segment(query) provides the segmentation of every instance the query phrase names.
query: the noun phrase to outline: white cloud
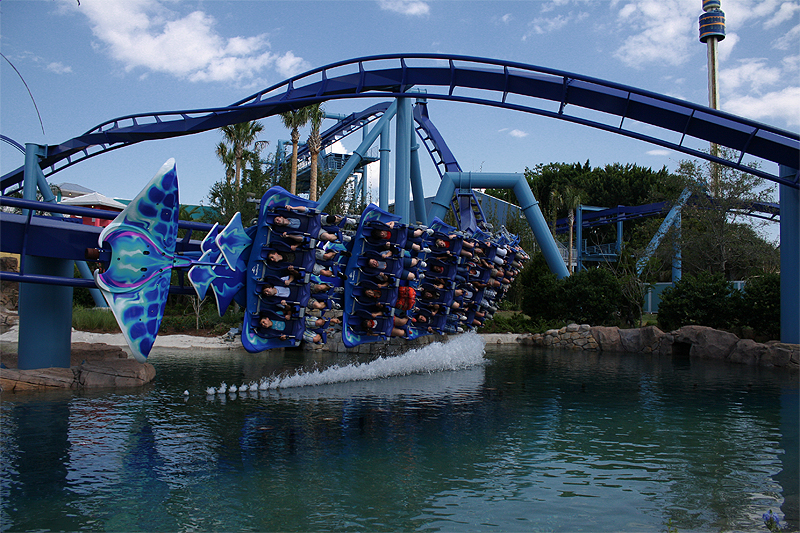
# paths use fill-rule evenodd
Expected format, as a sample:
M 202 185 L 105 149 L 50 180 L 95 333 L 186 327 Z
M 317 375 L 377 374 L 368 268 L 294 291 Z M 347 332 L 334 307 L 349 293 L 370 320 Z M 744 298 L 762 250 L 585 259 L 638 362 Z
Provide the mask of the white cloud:
M 381 9 L 411 16 L 421 16 L 428 15 L 430 11 L 429 3 L 419 0 L 377 0 Z
M 567 25 L 570 18 L 560 15 L 552 17 L 538 17 L 529 23 L 532 32 L 536 34 L 543 34 L 558 30 Z
M 695 44 L 697 28 L 698 6 L 696 0 L 642 0 L 638 2 L 624 4 L 617 14 L 618 23 L 622 29 L 639 28 L 638 33 L 628 36 L 622 45 L 616 51 L 614 56 L 629 66 L 638 68 L 650 64 L 682 65 L 688 58 L 690 47 Z
M 797 42 L 800 38 L 800 23 L 772 42 L 772 47 L 776 49 L 782 50 L 797 49 Z
M 528 134 L 528 133 L 524 131 L 518 129 L 514 129 L 509 132 L 509 136 L 510 135 L 517 138 L 523 138 L 529 135 Z
M 727 91 L 734 91 L 743 87 L 748 87 L 752 90 L 758 91 L 764 86 L 774 86 L 781 78 L 781 69 L 777 67 L 771 67 L 767 66 L 767 60 L 758 58 L 760 59 L 747 59 L 739 61 L 739 66 L 732 68 L 725 68 L 720 71 L 720 80 L 721 86 Z
M 183 16 L 172 10 L 158 0 L 83 0 L 77 12 L 88 16 L 94 36 L 101 42 L 100 48 L 106 50 L 115 59 L 122 63 L 126 71 L 141 69 L 169 74 L 195 82 L 222 81 L 247 82 L 272 67 L 285 77 L 307 68 L 306 62 L 289 52 L 282 55 L 271 52 L 266 34 L 246 37 L 238 36 L 227 38 L 217 33 L 215 19 L 202 11 L 195 11 Z
M 57 74 L 71 73 L 72 69 L 70 66 L 64 65 L 60 62 L 52 62 L 47 65 L 46 69 Z
M 573 22 L 578 22 L 587 18 L 589 14 L 585 12 L 570 12 L 565 15 L 561 14 L 549 17 L 537 17 L 527 24 L 531 30 L 522 38 L 524 40 L 533 35 L 542 35 L 559 30 L 564 27 Z
M 512 15 L 509 13 L 507 13 L 500 18 L 501 22 L 508 24 L 512 19 Z
M 663 157 L 668 156 L 672 153 L 668 150 L 662 149 L 655 149 L 651 150 L 648 150 L 646 153 L 647 155 Z
M 788 20 L 791 20 L 795 15 L 795 13 L 800 12 L 800 3 L 796 2 L 787 2 L 782 3 L 778 9 L 771 18 L 764 23 L 764 29 L 770 29 Z
M 718 44 L 718 56 L 720 61 L 723 62 L 727 60 L 731 55 L 735 46 L 740 40 L 738 34 L 734 33 L 727 33 L 725 39 Z
M 788 87 L 781 90 L 768 93 L 759 96 L 745 95 L 723 100 L 722 106 L 725 111 L 755 120 L 764 121 L 771 119 L 785 120 L 789 124 L 793 126 L 800 126 L 800 87 Z

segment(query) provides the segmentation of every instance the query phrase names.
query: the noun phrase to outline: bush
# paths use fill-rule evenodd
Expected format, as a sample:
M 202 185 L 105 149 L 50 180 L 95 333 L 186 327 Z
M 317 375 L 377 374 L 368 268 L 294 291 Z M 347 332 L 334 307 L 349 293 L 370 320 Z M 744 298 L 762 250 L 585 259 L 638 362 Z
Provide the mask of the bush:
M 595 268 L 588 270 L 583 270 L 561 280 L 564 294 L 560 297 L 566 308 L 566 313 L 563 317 L 573 322 L 595 325 L 609 325 L 616 324 L 619 320 L 619 312 L 623 305 L 623 300 L 621 285 L 612 272 L 602 268 Z
M 714 274 L 702 272 L 696 276 L 686 275 L 672 287 L 666 289 L 662 294 L 659 306 L 658 319 L 659 326 L 662 330 L 669 331 L 674 330 L 686 325 L 701 325 L 719 329 L 732 329 L 735 321 L 735 290 L 730 282 L 726 281 L 722 273 Z
M 764 337 L 768 340 L 776 340 L 780 338 L 780 275 L 772 273 L 756 277 L 748 280 L 734 307 L 738 312 L 738 323 L 743 327 L 748 327 L 753 329 L 757 336 Z
M 525 266 L 517 278 L 522 293 L 521 304 L 521 310 L 534 321 L 542 320 L 548 321 L 562 317 L 564 310 L 562 303 L 558 297 L 559 283 L 557 276 L 550 271 L 541 253 L 536 253 Z
M 618 323 L 620 310 L 625 306 L 621 285 L 612 272 L 603 268 L 584 270 L 560 280 L 550 272 L 542 255 L 537 253 L 519 276 L 523 292 L 522 309 L 534 322 L 540 321 L 549 323 L 571 321 L 596 325 L 613 325 Z

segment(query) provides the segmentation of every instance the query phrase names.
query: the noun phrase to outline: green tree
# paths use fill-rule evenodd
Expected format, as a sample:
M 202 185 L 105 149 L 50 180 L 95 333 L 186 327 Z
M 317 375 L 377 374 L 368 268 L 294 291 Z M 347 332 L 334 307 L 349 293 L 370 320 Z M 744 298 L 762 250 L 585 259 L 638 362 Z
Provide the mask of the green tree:
M 683 262 L 683 271 L 690 274 L 705 271 L 723 274 L 727 280 L 742 279 L 767 269 L 767 265 L 777 263 L 778 247 L 764 240 L 757 232 L 770 222 L 748 216 L 749 207 L 758 202 L 770 202 L 775 187 L 767 187 L 765 180 L 751 174 L 713 163 L 699 163 L 692 161 L 682 161 L 676 174 L 685 180 L 693 190 L 693 196 L 682 211 L 682 223 L 680 240 Z M 731 159 L 731 151 L 720 148 L 722 156 Z
M 300 137 L 299 129 L 309 121 L 308 107 L 289 111 L 280 114 L 281 119 L 285 127 L 290 130 L 292 143 L 291 176 L 289 192 L 296 195 L 297 161 L 298 146 Z
M 308 119 L 311 125 L 311 129 L 308 140 L 308 144 L 311 160 L 309 190 L 309 198 L 312 202 L 317 200 L 317 193 L 318 157 L 321 150 L 321 145 L 320 128 L 325 115 L 322 105 L 318 103 L 311 106 L 307 107 Z
M 226 167 L 226 177 L 232 163 L 233 166 L 235 181 L 235 190 L 239 190 L 240 186 L 243 163 L 245 158 L 245 154 L 256 141 L 257 136 L 263 129 L 263 125 L 257 121 L 251 121 L 242 123 L 224 126 L 220 130 L 223 136 L 223 140 L 217 147 L 216 151 L 217 155 Z
M 242 221 L 245 226 L 251 223 L 257 217 L 256 200 L 260 199 L 264 192 L 276 181 L 274 159 L 269 157 L 267 161 L 261 160 L 261 151 L 267 142 L 254 142 L 251 150 L 245 150 L 242 156 L 242 174 L 240 187 L 237 188 L 235 182 L 229 179 L 230 169 L 226 170 L 226 178 L 216 182 L 211 187 L 208 194 L 210 205 L 215 211 L 217 215 L 203 221 L 226 224 L 236 212 L 240 212 L 242 216 Z

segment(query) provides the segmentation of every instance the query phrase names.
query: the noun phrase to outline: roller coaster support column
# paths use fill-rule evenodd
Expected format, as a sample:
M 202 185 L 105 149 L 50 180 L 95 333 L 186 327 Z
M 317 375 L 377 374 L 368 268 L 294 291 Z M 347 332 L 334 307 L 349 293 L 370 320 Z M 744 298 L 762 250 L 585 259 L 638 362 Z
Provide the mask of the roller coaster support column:
M 684 189 L 676 202 L 670 210 L 659 228 L 646 248 L 644 254 L 636 263 L 636 271 L 637 277 L 641 275 L 647 263 L 657 249 L 661 242 L 680 215 L 681 210 L 691 195 L 691 191 L 688 187 Z M 678 281 L 674 277 L 677 273 L 673 270 L 673 281 Z M 678 279 L 680 279 L 680 271 L 678 271 Z M 672 265 L 675 266 L 675 260 Z
M 672 284 L 677 283 L 682 278 L 682 251 L 681 247 L 682 229 L 682 212 L 678 210 L 675 216 L 673 225 L 675 230 L 676 237 L 673 243 L 672 272 Z
M 397 98 L 395 167 L 395 200 L 394 214 L 400 216 L 400 222 L 406 224 L 410 222 L 410 198 L 411 150 L 413 126 L 412 100 L 407 97 Z
M 382 127 L 380 133 L 380 141 L 379 156 L 380 160 L 379 193 L 379 206 L 383 211 L 388 211 L 389 203 L 388 198 L 390 177 L 389 173 L 390 169 L 390 132 L 389 123 L 387 120 Z
M 480 173 L 446 172 L 443 176 L 428 217 L 428 224 L 432 223 L 435 217 L 442 219 L 449 208 L 452 197 L 456 188 L 466 189 L 479 188 L 504 188 L 513 190 L 528 221 L 550 269 L 559 279 L 568 277 L 569 273 L 537 202 L 523 174 Z
M 412 220 L 425 223 L 426 219 L 426 213 L 424 192 L 421 175 L 421 171 L 419 157 L 419 145 L 415 142 L 411 149 L 411 160 L 410 177 L 414 211 L 414 216 Z
M 579 204 L 576 209 L 575 224 L 575 264 L 576 262 L 575 272 L 578 272 L 582 270 L 583 241 L 582 228 L 582 220 L 583 206 Z
M 781 298 L 780 321 L 781 330 L 780 337 L 781 342 L 795 344 L 800 344 L 800 190 L 781 183 L 780 188 L 780 231 L 781 271 L 780 282 Z M 780 166 L 779 173 L 781 177 L 790 179 L 798 173 L 797 169 L 784 166 Z
M 18 344 L 18 369 L 30 369 L 56 367 L 69 368 L 70 364 L 73 288 L 68 286 L 56 286 L 27 283 L 21 283 L 19 287 L 18 309 L 20 318 Z M 33 144 L 26 144 L 23 198 L 35 200 L 37 188 L 49 192 L 49 187 L 38 164 L 39 157 L 46 155 L 46 148 Z M 74 271 L 74 262 L 70 260 L 45 257 L 23 255 L 20 264 L 20 272 L 72 278 Z
M 353 153 L 328 187 L 318 201 L 318 209 L 324 210 L 327 205 L 339 189 L 363 159 L 366 153 L 384 127 L 391 119 L 395 115 L 397 108 L 394 102 L 384 113 L 375 126 L 367 135 L 360 145 Z

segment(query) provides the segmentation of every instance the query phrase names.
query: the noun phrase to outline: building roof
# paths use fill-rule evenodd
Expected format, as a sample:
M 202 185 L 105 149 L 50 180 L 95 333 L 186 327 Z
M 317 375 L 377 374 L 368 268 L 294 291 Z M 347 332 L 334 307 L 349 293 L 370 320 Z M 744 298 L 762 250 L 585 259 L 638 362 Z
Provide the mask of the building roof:
M 91 193 L 95 191 L 74 183 L 66 182 L 57 185 L 61 191 L 62 197 L 67 197 L 72 198 Z
M 120 210 L 120 211 L 127 207 L 123 204 L 96 192 L 92 192 L 92 193 L 72 198 L 65 198 L 59 203 L 64 204 L 82 206 L 102 206 Z

